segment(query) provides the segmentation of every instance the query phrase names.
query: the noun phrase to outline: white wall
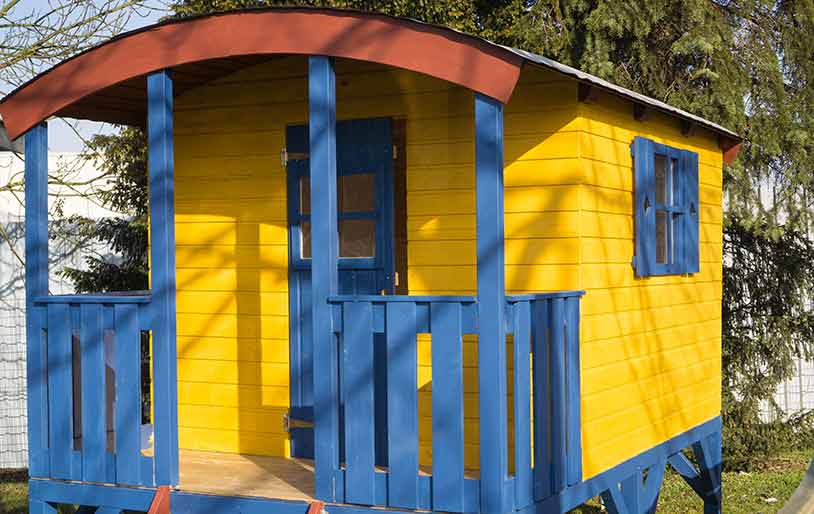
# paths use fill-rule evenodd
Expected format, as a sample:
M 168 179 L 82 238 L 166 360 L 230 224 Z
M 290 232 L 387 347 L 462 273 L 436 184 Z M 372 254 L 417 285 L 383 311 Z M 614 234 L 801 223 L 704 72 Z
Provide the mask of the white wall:
M 23 468 L 27 466 L 25 359 L 25 313 L 24 268 L 19 259 L 24 259 L 24 196 L 22 192 L 23 160 L 9 152 L 0 152 L 0 265 L 0 469 Z M 104 184 L 104 179 L 94 180 L 99 174 L 94 163 L 85 161 L 76 153 L 49 153 L 49 175 L 63 179 L 68 184 L 60 186 L 55 184 L 49 186 L 49 204 L 52 216 L 77 214 L 96 219 L 115 215 L 87 197 Z M 78 247 L 73 241 L 55 240 L 50 242 L 50 291 L 56 294 L 72 292 L 72 286 L 57 275 L 56 271 L 65 266 L 82 267 L 84 254 L 91 249 Z M 12 191 L 3 190 L 10 185 L 14 186 Z

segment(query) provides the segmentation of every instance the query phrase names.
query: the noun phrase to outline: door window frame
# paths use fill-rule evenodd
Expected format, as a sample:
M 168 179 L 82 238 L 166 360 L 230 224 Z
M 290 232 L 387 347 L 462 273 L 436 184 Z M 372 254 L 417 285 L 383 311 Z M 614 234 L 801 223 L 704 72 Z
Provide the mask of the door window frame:
M 375 174 L 375 211 L 338 213 L 338 222 L 344 219 L 376 219 L 375 238 L 375 257 L 338 257 L 338 269 L 383 269 L 390 278 L 386 281 L 392 283 L 394 243 L 394 176 L 392 161 L 377 169 L 362 169 L 342 170 L 341 152 L 337 151 L 337 177 L 350 175 L 371 173 Z M 296 153 L 297 159 L 289 159 L 287 166 L 287 187 L 289 247 L 289 264 L 293 270 L 311 270 L 311 258 L 303 258 L 301 253 L 302 245 L 301 222 L 310 220 L 310 214 L 306 215 L 300 213 L 300 180 L 311 176 L 307 152 Z M 287 128 L 305 131 L 305 140 L 307 145 L 307 124 L 293 124 Z M 349 123 L 369 121 L 367 120 L 348 120 Z M 338 121 L 337 126 L 341 125 L 344 121 Z M 386 244 L 389 236 L 390 243 Z M 290 145 L 290 141 L 285 142 Z

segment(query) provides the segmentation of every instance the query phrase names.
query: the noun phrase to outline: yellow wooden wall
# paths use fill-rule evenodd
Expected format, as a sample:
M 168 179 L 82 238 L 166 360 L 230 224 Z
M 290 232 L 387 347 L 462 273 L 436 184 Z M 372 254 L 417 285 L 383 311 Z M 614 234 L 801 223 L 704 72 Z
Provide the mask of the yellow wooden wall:
M 582 302 L 582 424 L 584 477 L 590 477 L 667 439 L 720 414 L 721 383 L 722 155 L 715 136 L 701 129 L 691 137 L 683 136 L 677 120 L 655 112 L 642 122 L 634 121 L 631 103 L 609 94 L 600 94 L 596 102 L 579 104 L 579 145 L 583 178 L 580 190 L 581 256 L 581 287 L 588 291 Z M 630 262 L 634 252 L 633 203 L 633 177 L 630 144 L 637 134 L 671 146 L 692 150 L 699 154 L 700 273 L 692 275 L 636 279 Z
M 704 390 L 699 376 L 720 377 L 720 331 L 720 154 L 709 138 L 687 138 L 680 135 L 677 122 L 656 117 L 646 123 L 633 122 L 630 105 L 605 95 L 590 106 L 576 102 L 576 83 L 552 72 L 527 67 L 505 112 L 506 283 L 510 293 L 586 288 L 583 312 L 583 439 L 586 478 L 718 412 L 719 381 Z M 180 440 L 183 448 L 287 456 L 289 449 L 281 418 L 289 404 L 287 251 L 285 170 L 279 161 L 287 124 L 304 123 L 307 117 L 306 59 L 293 56 L 246 69 L 181 95 L 176 102 L 176 231 L 177 247 Z M 407 120 L 408 275 L 410 294 L 473 294 L 476 289 L 473 98 L 470 92 L 429 77 L 370 64 L 343 60 L 336 61 L 338 119 L 390 116 Z M 636 281 L 632 269 L 632 173 L 628 146 L 634 135 L 646 135 L 677 146 L 706 149 L 701 156 L 702 273 L 697 278 L 673 277 Z M 465 349 L 466 466 L 477 467 L 478 449 L 476 340 L 467 337 Z M 421 461 L 430 463 L 430 339 L 419 338 Z
M 177 247 L 180 441 L 181 447 L 287 456 L 288 446 L 281 419 L 288 406 L 288 322 L 285 172 L 279 161 L 287 124 L 305 122 L 307 114 L 306 59 L 284 58 L 239 72 L 181 95 L 176 102 L 176 231 Z M 473 107 L 472 92 L 429 77 L 370 64 L 339 60 L 337 66 L 338 119 L 390 116 L 407 119 L 408 273 L 411 294 L 470 294 L 476 291 Z M 551 72 L 533 71 L 525 74 L 506 112 L 506 208 L 508 285 L 513 292 L 575 287 L 577 278 L 577 196 L 570 186 L 578 169 L 574 124 L 576 85 Z M 467 466 L 476 467 L 478 460 L 476 342 L 467 338 L 465 353 Z M 430 340 L 422 337 L 419 344 L 422 462 L 430 463 Z

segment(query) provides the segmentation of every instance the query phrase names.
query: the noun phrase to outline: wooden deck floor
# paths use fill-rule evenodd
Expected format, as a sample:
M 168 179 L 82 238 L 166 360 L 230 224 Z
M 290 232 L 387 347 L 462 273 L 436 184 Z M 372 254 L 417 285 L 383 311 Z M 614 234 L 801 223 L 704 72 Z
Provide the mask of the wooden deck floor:
M 309 460 L 220 453 L 186 450 L 180 450 L 180 489 L 185 491 L 234 496 L 248 496 L 309 501 L 313 500 L 313 463 Z

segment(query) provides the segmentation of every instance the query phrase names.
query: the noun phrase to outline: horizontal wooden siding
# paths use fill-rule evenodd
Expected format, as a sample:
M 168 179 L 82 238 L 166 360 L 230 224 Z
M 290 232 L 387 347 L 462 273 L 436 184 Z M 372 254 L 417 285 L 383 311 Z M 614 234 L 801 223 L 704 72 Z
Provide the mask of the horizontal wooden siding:
M 714 135 L 700 129 L 692 136 L 682 135 L 680 121 L 654 112 L 643 121 L 635 121 L 630 103 L 608 94 L 600 94 L 593 102 L 580 104 L 578 145 L 581 159 L 580 224 L 581 288 L 587 290 L 582 306 L 582 429 L 584 477 L 591 477 L 645 450 L 720 414 L 721 381 L 722 155 Z M 667 145 L 699 153 L 700 273 L 693 274 L 636 279 L 631 263 L 634 251 L 633 188 L 634 181 L 630 145 L 635 136 L 644 136 Z

